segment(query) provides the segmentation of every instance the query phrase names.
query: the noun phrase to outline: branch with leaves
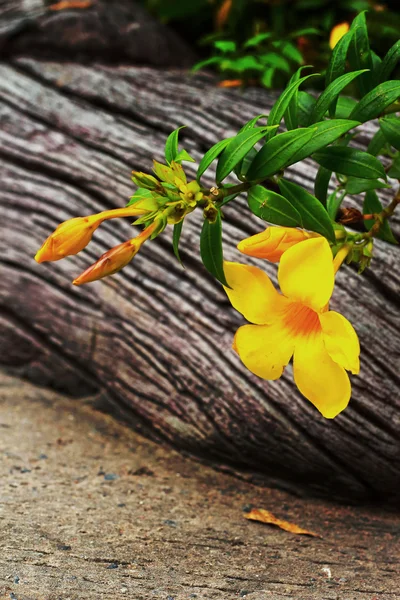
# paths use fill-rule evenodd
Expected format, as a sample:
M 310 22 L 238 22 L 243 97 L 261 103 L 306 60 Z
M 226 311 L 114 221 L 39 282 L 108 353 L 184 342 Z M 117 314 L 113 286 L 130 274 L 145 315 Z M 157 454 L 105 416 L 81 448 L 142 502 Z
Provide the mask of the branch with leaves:
M 370 50 L 365 13 L 360 13 L 335 46 L 325 76 L 325 88 L 318 97 L 299 88 L 317 75 L 303 75 L 304 67 L 298 69 L 268 114 L 255 116 L 233 137 L 220 141 L 207 151 L 199 163 L 196 179 L 189 182 L 182 164 L 194 160 L 184 149 L 179 149 L 179 128 L 168 137 L 165 148 L 165 164 L 154 161 L 154 174 L 133 172 L 133 181 L 139 187 L 126 207 L 64 222 L 50 235 L 36 255 L 37 262 L 57 260 L 82 251 L 103 221 L 118 217 L 136 217 L 134 224 L 145 226 L 141 234 L 108 251 L 73 282 L 78 286 L 115 273 L 127 265 L 147 240 L 155 239 L 167 226 L 173 226 L 172 243 L 175 254 L 179 261 L 179 243 L 184 221 L 191 212 L 201 212 L 203 223 L 200 241 L 201 257 L 205 267 L 223 286 L 232 304 L 251 323 L 238 329 L 233 346 L 247 368 L 264 379 L 278 379 L 292 358 L 294 379 L 300 391 L 327 418 L 333 418 L 347 406 L 351 393 L 348 372 L 359 373 L 359 342 L 353 326 L 340 314 L 329 310 L 336 272 L 344 262 L 357 264 L 360 274 L 373 259 L 375 237 L 396 244 L 389 222 L 400 202 L 400 123 L 399 116 L 400 81 L 389 79 L 400 58 L 400 41 L 393 46 L 382 61 Z M 222 230 L 224 205 L 232 202 L 241 194 L 246 194 L 249 211 L 270 225 L 266 230 L 241 242 L 238 247 L 243 254 L 279 263 L 278 276 L 281 293 L 276 290 L 264 270 L 241 263 L 228 263 L 223 260 Z M 287 177 L 286 171 L 291 165 L 310 158 L 319 165 L 313 194 Z M 377 119 L 380 126 L 364 152 L 352 144 L 366 122 Z M 347 197 L 364 193 L 363 213 L 346 205 Z M 216 162 L 215 184 L 210 188 L 202 185 L 202 175 Z M 394 188 L 392 201 L 385 208 L 379 199 L 377 190 Z M 352 81 L 359 87 L 359 101 L 342 94 Z M 330 181 L 334 181 L 334 190 L 329 194 Z M 280 130 L 283 121 L 287 130 Z

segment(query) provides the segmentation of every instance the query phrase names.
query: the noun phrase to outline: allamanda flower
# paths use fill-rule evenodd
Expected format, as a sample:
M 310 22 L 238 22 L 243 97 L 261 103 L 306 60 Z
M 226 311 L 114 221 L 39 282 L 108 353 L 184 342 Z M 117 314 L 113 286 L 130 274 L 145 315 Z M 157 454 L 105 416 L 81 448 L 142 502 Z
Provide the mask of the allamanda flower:
M 325 418 L 334 418 L 347 406 L 351 393 L 351 386 L 346 370 L 356 374 L 359 370 L 359 343 L 357 335 L 349 321 L 337 312 L 327 310 L 333 290 L 335 276 L 331 248 L 324 237 L 316 237 L 295 244 L 282 255 L 278 273 L 278 278 L 282 294 L 277 291 L 266 274 L 256 267 L 235 263 L 225 263 L 224 268 L 227 281 L 231 288 L 225 290 L 233 306 L 253 324 L 240 327 L 236 333 L 233 346 L 246 367 L 261 378 L 272 380 L 279 378 L 292 357 L 294 380 L 301 393 L 317 407 Z
M 278 262 L 285 251 L 294 245 L 309 238 L 320 236 L 318 234 L 291 227 L 272 226 L 267 228 L 263 231 L 241 241 L 237 246 L 240 252 L 250 256 L 267 259 L 272 262 Z

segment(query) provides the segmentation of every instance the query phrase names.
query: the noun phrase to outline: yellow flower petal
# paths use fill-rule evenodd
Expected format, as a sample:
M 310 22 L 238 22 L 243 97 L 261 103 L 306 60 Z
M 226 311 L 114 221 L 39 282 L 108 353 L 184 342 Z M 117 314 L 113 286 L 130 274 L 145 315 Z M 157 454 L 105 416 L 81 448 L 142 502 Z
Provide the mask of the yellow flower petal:
M 268 228 L 264 231 L 243 240 L 237 246 L 240 252 L 250 256 L 267 259 L 271 262 L 278 262 L 285 251 L 295 244 L 311 237 L 307 232 L 295 228 L 274 226 Z
M 351 394 L 351 387 L 348 375 L 344 369 L 332 359 L 325 348 L 323 334 L 318 332 L 297 341 L 294 355 L 293 370 L 295 383 L 300 391 L 308 400 L 312 402 L 325 418 L 334 418 L 347 407 Z
M 282 255 L 278 273 L 278 278 L 281 290 L 284 295 L 292 300 L 303 303 L 317 311 L 322 311 L 330 299 L 333 291 L 334 283 L 333 257 L 329 244 L 325 238 L 317 237 L 300 242 L 291 247 Z
M 348 32 L 350 27 L 348 22 L 344 22 L 337 25 L 331 30 L 329 42 L 330 48 L 333 49 L 341 38 Z
M 233 347 L 239 355 L 242 361 L 247 368 L 256 375 L 264 379 L 273 380 L 278 379 L 282 374 L 285 367 L 292 357 L 294 348 L 294 338 L 288 334 L 288 331 L 283 330 L 279 321 L 269 325 L 246 325 L 239 328 L 236 334 Z
M 324 337 L 325 347 L 331 358 L 342 367 L 350 371 L 355 374 L 359 373 L 360 366 L 359 362 L 360 346 L 357 334 L 351 324 L 345 317 L 335 311 L 330 311 L 320 315 L 320 321 Z
M 265 324 L 270 322 L 274 319 L 274 314 L 287 300 L 279 294 L 273 285 L 267 274 L 256 267 L 230 262 L 224 262 L 224 270 L 226 279 L 231 288 L 224 287 L 232 306 L 239 312 L 249 321 L 256 324 Z

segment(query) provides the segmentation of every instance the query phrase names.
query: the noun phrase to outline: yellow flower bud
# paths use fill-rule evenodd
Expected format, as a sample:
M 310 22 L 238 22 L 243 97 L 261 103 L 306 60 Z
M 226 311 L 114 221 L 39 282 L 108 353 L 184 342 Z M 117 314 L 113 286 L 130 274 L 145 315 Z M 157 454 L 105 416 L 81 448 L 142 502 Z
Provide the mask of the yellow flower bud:
M 102 255 L 99 260 L 89 267 L 74 280 L 73 284 L 78 286 L 87 283 L 92 282 L 113 274 L 125 267 L 135 256 L 145 241 L 160 229 L 161 221 L 155 221 L 145 229 L 138 236 L 120 244 L 109 250 Z
M 278 262 L 285 251 L 292 246 L 309 238 L 319 236 L 314 233 L 309 233 L 303 230 L 287 227 L 276 227 L 269 227 L 264 231 L 243 240 L 237 246 L 240 252 L 253 257 L 266 259 L 272 262 Z
M 113 218 L 122 217 L 137 216 L 145 214 L 149 212 L 148 208 L 144 208 L 134 205 L 124 208 L 105 211 L 85 217 L 78 217 L 70 219 L 60 224 L 53 233 L 49 236 L 35 255 L 35 260 L 39 263 L 47 261 L 57 261 L 67 256 L 76 254 L 86 247 L 91 240 L 93 233 L 103 221 Z

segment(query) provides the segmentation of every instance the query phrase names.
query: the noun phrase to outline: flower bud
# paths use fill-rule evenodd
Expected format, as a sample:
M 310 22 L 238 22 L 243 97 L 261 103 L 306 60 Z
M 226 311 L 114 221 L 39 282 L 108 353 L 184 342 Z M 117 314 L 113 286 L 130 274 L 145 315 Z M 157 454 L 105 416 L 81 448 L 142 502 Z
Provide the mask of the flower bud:
M 87 283 L 92 282 L 113 274 L 125 267 L 134 257 L 140 249 L 144 242 L 155 233 L 159 232 L 161 223 L 160 221 L 155 221 L 150 225 L 140 234 L 136 237 L 129 240 L 118 245 L 104 253 L 94 264 L 89 267 L 74 280 L 73 284 L 78 286 Z
M 159 188 L 159 183 L 157 179 L 151 175 L 141 172 L 137 172 L 133 171 L 132 178 L 133 182 L 141 188 L 143 188 L 151 190 L 155 190 Z
M 331 49 L 333 49 L 342 37 L 348 32 L 350 28 L 349 23 L 345 22 L 343 22 L 333 27 L 330 34 L 329 45 Z
M 150 211 L 146 208 L 133 205 L 129 207 L 105 211 L 85 217 L 78 217 L 70 219 L 60 224 L 53 233 L 49 236 L 35 255 L 35 260 L 39 263 L 47 261 L 57 261 L 67 256 L 76 254 L 86 247 L 91 240 L 93 233 L 103 221 L 113 218 L 122 217 L 137 216 L 145 214 Z
M 292 246 L 311 237 L 315 237 L 319 234 L 310 233 L 296 228 L 273 226 L 275 227 L 269 227 L 264 231 L 243 240 L 237 246 L 240 252 L 253 257 L 266 259 L 272 262 L 278 262 L 284 252 Z

